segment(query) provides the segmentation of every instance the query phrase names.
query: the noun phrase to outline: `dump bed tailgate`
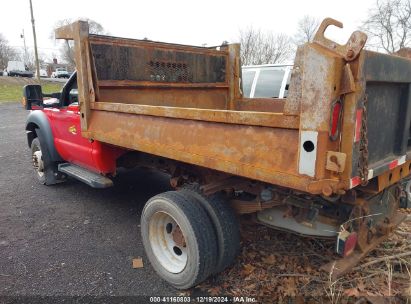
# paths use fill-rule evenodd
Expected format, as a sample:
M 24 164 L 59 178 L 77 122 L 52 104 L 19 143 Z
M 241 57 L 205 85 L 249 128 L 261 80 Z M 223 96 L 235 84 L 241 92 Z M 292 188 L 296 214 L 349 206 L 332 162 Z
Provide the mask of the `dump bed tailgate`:
M 378 176 L 406 163 L 410 156 L 410 147 L 411 143 L 410 136 L 411 104 L 411 60 L 405 58 L 368 51 L 363 51 L 363 60 L 362 75 L 364 83 L 365 92 L 356 113 L 356 128 L 353 147 L 354 151 L 352 166 L 353 178 L 358 172 L 358 167 L 368 166 L 368 178 Z M 408 175 L 409 168 L 400 168 L 402 177 Z M 367 163 L 363 164 L 362 159 L 365 153 L 368 157 Z M 399 179 L 391 177 L 392 183 Z M 367 129 L 361 128 L 366 123 Z

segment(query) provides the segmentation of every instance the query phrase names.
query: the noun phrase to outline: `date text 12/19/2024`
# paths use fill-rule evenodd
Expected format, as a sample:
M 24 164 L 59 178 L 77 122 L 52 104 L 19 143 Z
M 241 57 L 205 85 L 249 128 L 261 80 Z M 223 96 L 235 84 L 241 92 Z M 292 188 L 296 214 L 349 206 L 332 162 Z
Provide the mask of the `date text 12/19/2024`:
M 154 297 L 150 297 L 150 302 L 153 303 L 193 303 L 191 302 L 200 303 L 255 303 L 258 301 L 252 297 L 247 297 L 237 296 L 233 297 L 221 296 L 198 296 L 194 297 L 186 296 L 171 296 L 173 297 L 162 296 Z

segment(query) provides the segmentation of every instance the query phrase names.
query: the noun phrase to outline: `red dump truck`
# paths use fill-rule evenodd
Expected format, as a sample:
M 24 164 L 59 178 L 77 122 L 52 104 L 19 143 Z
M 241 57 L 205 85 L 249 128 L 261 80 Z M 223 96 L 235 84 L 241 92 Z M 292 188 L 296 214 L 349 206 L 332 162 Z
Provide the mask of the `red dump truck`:
M 148 167 L 167 172 L 174 190 L 156 195 L 147 202 L 141 215 L 141 234 L 147 256 L 159 276 L 177 288 L 184 289 L 195 285 L 230 265 L 240 250 L 238 215 L 251 213 L 254 219 L 263 225 L 311 237 L 335 239 L 335 250 L 342 256 L 334 264 L 333 275 L 342 275 L 387 237 L 405 217 L 397 209 L 408 206 L 403 191 L 411 170 L 410 129 L 411 107 L 411 61 L 404 58 L 363 50 L 367 37 L 363 32 L 355 31 L 344 46 L 323 37 L 328 25 L 343 26 L 333 19 L 325 19 L 321 25 L 312 43 L 302 44 L 297 51 L 286 98 L 243 98 L 238 43 L 209 48 L 119 38 L 89 34 L 87 22 L 77 22 L 56 30 L 56 38 L 74 40 L 76 70 L 60 92 L 45 96 L 38 84 L 24 87 L 24 105 L 30 111 L 26 126 L 28 144 L 31 149 L 34 168 L 40 183 L 48 185 L 63 182 L 70 176 L 97 188 L 111 187 L 119 168 Z M 324 265 L 324 270 L 330 270 L 330 265 Z

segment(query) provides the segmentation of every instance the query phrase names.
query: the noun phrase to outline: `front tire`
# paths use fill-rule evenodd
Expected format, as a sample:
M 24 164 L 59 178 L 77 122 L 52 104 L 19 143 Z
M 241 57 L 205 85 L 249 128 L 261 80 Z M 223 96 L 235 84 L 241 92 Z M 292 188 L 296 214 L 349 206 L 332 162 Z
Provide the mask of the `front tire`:
M 43 152 L 41 148 L 40 142 L 38 138 L 34 138 L 31 144 L 32 162 L 35 173 L 37 177 L 37 178 L 41 184 L 46 184 L 46 174 L 45 165 L 43 154 Z
M 217 247 L 216 238 L 212 224 L 207 214 L 199 204 L 183 194 L 175 191 L 170 191 L 155 196 L 148 201 L 143 210 L 141 218 L 141 231 L 143 243 L 147 256 L 151 264 L 161 278 L 165 280 L 177 289 L 186 289 L 195 286 L 207 278 L 212 272 L 216 265 Z
M 52 185 L 58 183 L 65 182 L 65 176 L 59 172 L 58 173 L 57 166 L 57 162 L 52 161 L 47 149 L 44 149 L 38 137 L 37 137 L 32 140 L 31 146 L 32 164 L 37 178 L 40 183 L 44 185 Z

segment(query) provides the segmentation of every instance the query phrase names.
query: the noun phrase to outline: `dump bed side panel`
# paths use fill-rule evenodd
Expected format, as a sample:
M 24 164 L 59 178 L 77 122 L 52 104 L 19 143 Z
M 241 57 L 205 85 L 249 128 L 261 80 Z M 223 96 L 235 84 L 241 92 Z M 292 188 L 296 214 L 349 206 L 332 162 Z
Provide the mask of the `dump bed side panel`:
M 90 136 L 108 143 L 147 153 L 164 157 L 203 167 L 210 168 L 224 172 L 297 189 L 305 190 L 310 181 L 298 175 L 297 168 L 298 151 L 289 148 L 298 146 L 299 134 L 298 130 L 286 129 L 279 129 L 273 132 L 273 128 L 267 127 L 220 123 L 163 117 L 156 117 L 145 115 L 132 115 L 125 113 L 102 111 L 93 111 L 90 123 Z

